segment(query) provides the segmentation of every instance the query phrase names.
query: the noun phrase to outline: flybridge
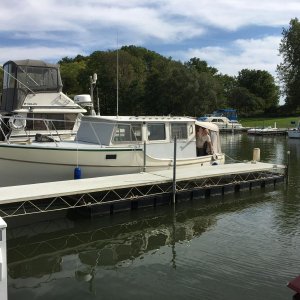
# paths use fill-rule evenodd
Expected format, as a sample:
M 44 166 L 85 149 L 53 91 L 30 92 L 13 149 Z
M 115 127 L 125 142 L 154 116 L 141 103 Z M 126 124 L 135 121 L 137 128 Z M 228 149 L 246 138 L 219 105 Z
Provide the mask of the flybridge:
M 54 135 L 62 134 L 73 135 L 77 130 L 76 120 L 79 119 L 82 113 L 87 111 L 84 109 L 62 92 L 62 82 L 58 65 L 36 60 L 28 60 L 7 61 L 2 68 L 4 72 L 2 96 L 0 100 L 0 141 L 6 140 L 11 137 L 21 139 L 26 139 L 33 138 L 35 134 L 51 130 Z M 41 119 L 46 120 L 44 124 L 51 123 L 50 129 L 45 124 L 41 125 Z M 21 122 L 23 126 L 18 126 Z

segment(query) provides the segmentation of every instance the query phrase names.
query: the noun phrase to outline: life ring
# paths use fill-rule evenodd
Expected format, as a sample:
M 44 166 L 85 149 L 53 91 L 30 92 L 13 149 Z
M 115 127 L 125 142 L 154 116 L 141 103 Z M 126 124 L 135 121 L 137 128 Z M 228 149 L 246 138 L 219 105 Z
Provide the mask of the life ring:
M 24 119 L 24 116 L 19 115 L 15 115 L 9 118 L 9 124 L 10 128 L 11 128 L 15 130 L 21 130 L 25 128 L 26 126 L 26 119 Z

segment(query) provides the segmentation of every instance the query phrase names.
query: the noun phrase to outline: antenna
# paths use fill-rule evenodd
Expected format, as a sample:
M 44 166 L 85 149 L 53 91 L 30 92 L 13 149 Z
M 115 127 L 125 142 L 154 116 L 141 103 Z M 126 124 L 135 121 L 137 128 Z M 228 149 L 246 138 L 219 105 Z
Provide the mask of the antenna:
M 119 106 L 118 108 L 119 104 L 118 106 L 119 102 L 119 62 L 118 47 L 118 31 L 117 34 L 117 111 L 116 113 L 118 118 L 118 114 Z

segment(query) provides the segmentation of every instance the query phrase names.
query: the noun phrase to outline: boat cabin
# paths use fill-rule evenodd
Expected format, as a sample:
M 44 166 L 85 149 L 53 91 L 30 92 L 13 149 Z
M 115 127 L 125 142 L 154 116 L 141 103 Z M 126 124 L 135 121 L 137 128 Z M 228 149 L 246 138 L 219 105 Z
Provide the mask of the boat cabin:
M 11 130 L 11 135 L 26 135 L 25 132 L 34 134 L 39 131 L 46 130 L 64 130 L 73 131 L 78 115 L 86 111 L 67 96 L 62 93 L 62 82 L 58 65 L 46 63 L 42 61 L 26 59 L 28 60 L 7 61 L 3 66 L 4 75 L 3 76 L 3 89 L 2 96 L 0 100 L 0 110 L 2 134 L 6 134 Z M 51 120 L 47 125 L 42 121 L 46 119 Z M 18 121 L 13 117 L 18 116 Z M 23 122 L 19 121 L 23 118 Z
M 196 152 L 196 141 L 195 137 L 196 131 L 196 125 L 209 129 L 214 149 L 214 153 L 221 153 L 221 149 L 219 137 L 219 131 L 216 125 L 205 122 L 198 122 L 191 118 L 183 117 L 155 117 L 157 116 L 150 117 L 108 116 L 83 116 L 81 122 L 77 135 L 77 141 L 88 143 L 97 144 L 104 146 L 117 147 L 125 146 L 142 147 L 146 142 L 147 152 L 148 155 L 161 158 L 170 157 L 170 153 L 173 153 L 175 135 L 177 139 L 177 150 L 178 158 L 187 158 L 194 157 Z

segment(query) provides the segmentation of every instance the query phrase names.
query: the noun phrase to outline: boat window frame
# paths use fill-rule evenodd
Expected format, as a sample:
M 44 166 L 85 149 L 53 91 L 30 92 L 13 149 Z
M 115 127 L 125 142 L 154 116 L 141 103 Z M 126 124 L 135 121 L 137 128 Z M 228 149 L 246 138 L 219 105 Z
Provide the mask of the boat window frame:
M 147 137 L 146 137 L 149 142 L 162 141 L 166 141 L 167 137 L 166 130 L 166 124 L 165 122 L 161 122 L 157 121 L 159 122 L 148 122 L 146 125 L 146 127 Z M 163 127 L 163 132 L 164 138 L 148 138 L 151 137 L 151 130 L 149 130 L 149 127 L 154 126 L 160 126 L 162 125 Z
M 117 144 L 136 143 L 140 143 L 142 140 L 142 122 L 136 123 L 117 123 L 115 124 L 111 140 L 112 145 L 113 144 Z M 119 140 L 115 140 L 119 125 L 120 126 L 129 127 L 129 128 L 128 132 L 126 132 L 123 134 L 128 136 L 129 134 L 130 139 Z M 139 129 L 140 131 L 140 135 L 138 135 L 136 134 L 137 130 L 135 129 Z
M 33 131 L 48 130 L 45 124 L 46 121 L 48 128 L 49 126 L 49 130 L 60 130 L 73 131 L 78 115 L 77 113 L 52 113 L 48 112 L 50 113 L 28 113 L 27 116 L 26 130 L 31 131 Z M 56 124 L 60 124 L 59 126 Z
M 17 65 L 16 76 L 18 79 L 18 88 L 21 89 L 25 86 L 36 92 L 40 91 L 55 92 L 59 90 L 59 70 L 54 67 L 35 66 Z
M 170 122 L 170 136 L 171 140 L 174 140 L 175 136 L 173 131 L 173 126 L 178 126 L 178 125 L 182 127 L 182 128 L 185 127 L 185 132 L 184 132 L 186 136 L 182 137 L 182 135 L 180 136 L 176 135 L 178 141 L 179 140 L 187 140 L 189 135 L 188 130 L 188 123 L 186 122 L 182 123 L 184 122 Z M 182 131 L 181 132 L 182 134 Z

